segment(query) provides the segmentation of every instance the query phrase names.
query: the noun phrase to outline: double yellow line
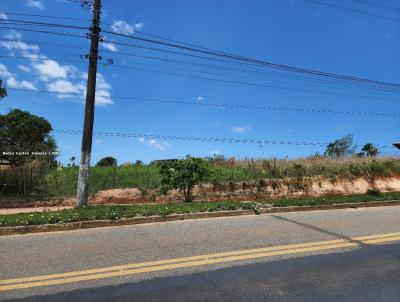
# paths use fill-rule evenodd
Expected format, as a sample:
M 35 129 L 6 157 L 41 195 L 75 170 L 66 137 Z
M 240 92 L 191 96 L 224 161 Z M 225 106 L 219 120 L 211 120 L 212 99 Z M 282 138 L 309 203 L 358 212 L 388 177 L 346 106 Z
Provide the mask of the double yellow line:
M 352 238 L 347 240 L 343 239 L 324 241 L 304 243 L 262 248 L 234 251 L 187 257 L 121 265 L 101 268 L 38 276 L 3 280 L 0 280 L 0 292 L 4 291 L 62 284 L 101 279 L 152 272 L 207 265 L 275 256 L 336 249 L 361 246 L 364 245 L 371 245 L 400 240 L 400 232 Z

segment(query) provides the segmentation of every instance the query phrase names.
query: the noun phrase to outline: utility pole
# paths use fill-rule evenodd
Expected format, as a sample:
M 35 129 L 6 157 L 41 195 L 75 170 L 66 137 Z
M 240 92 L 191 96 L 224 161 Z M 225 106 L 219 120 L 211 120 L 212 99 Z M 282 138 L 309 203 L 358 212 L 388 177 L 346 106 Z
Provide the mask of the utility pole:
M 100 29 L 101 0 L 94 0 L 93 9 L 93 14 L 91 30 L 91 42 L 89 60 L 88 74 L 86 98 L 84 121 L 83 130 L 80 167 L 79 168 L 78 183 L 77 187 L 76 204 L 77 207 L 86 206 L 88 201 L 89 183 L 89 173 L 91 154 L 94 117 L 95 103 L 96 81 L 98 58 L 98 49 Z M 86 4 L 85 1 L 82 3 Z

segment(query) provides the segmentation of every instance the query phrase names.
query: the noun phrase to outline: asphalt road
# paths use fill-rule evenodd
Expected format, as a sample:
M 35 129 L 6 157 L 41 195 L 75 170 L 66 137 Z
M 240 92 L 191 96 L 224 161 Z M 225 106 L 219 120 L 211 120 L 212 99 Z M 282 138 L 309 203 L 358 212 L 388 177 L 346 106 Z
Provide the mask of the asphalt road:
M 383 207 L 381 208 L 323 211 L 207 219 L 51 233 L 33 234 L 0 237 L 0 301 L 391 301 L 400 301 L 400 207 Z

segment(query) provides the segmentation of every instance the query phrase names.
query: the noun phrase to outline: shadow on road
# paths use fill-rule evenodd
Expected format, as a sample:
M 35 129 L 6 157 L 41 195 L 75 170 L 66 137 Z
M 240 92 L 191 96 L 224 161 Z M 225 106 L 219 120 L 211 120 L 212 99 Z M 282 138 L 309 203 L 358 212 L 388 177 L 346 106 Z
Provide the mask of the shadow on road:
M 329 235 L 336 237 L 336 238 L 345 240 L 349 242 L 353 242 L 363 247 L 368 248 L 374 249 L 378 251 L 386 253 L 397 258 L 400 258 L 400 252 L 394 252 L 389 249 L 387 249 L 385 245 L 378 245 L 366 244 L 361 241 L 352 239 L 353 238 L 328 230 L 324 229 L 314 225 L 295 220 L 295 219 L 282 216 L 278 215 L 271 215 L 272 218 L 278 219 L 282 221 L 298 225 L 299 226 L 323 233 Z

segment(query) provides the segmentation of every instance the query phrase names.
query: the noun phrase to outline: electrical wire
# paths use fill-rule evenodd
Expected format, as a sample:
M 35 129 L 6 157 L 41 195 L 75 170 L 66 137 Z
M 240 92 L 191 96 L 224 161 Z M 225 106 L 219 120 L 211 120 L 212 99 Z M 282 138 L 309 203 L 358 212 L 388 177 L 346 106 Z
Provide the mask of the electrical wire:
M 361 0 L 352 0 L 354 1 L 368 5 L 374 6 L 376 7 L 385 9 L 394 11 L 399 12 L 400 12 L 400 9 L 398 8 L 396 8 L 379 4 L 373 2 Z
M 8 27 L 2 26 L 1 25 L 0 30 L 16 30 L 21 31 L 32 32 L 48 34 L 63 36 L 77 37 L 82 38 L 87 38 L 87 37 L 82 35 L 78 35 L 74 33 L 66 32 L 57 32 L 41 30 L 33 29 L 20 28 L 12 27 Z
M 118 68 L 141 71 L 150 72 L 160 74 L 177 76 L 178 77 L 191 78 L 212 81 L 251 86 L 271 88 L 292 91 L 297 91 L 309 93 L 313 93 L 333 95 L 346 96 L 367 99 L 371 99 L 376 100 L 376 99 L 389 101 L 400 102 L 400 99 L 396 99 L 392 98 L 377 96 L 361 95 L 353 93 L 345 93 L 334 91 L 327 91 L 293 87 L 273 85 L 267 84 L 248 82 L 231 80 L 215 78 L 208 77 L 195 75 L 181 74 L 157 70 L 140 68 L 122 65 L 117 65 L 113 64 L 111 65 L 107 65 L 107 67 Z M 0 57 L 4 57 L 12 59 L 21 59 L 41 61 L 56 60 L 68 62 L 82 63 L 82 61 L 67 59 L 43 58 L 39 57 L 27 56 L 18 56 L 4 55 Z M 81 59 L 83 56 L 81 54 Z
M 389 17 L 376 14 L 367 12 L 361 10 L 350 8 L 332 4 L 319 1 L 315 0 L 304 0 L 310 3 L 326 6 L 332 8 L 348 11 L 369 16 L 387 20 L 396 22 L 400 22 L 400 19 L 394 18 Z
M 88 27 L 84 27 L 75 25 L 55 24 L 57 23 L 39 22 L 22 20 L 8 19 L 6 20 L 0 20 L 0 24 L 11 25 L 33 26 L 39 26 L 54 27 L 59 28 L 76 29 L 87 30 L 91 29 Z
M 313 85 L 313 87 L 325 88 L 327 89 L 338 90 L 357 88 L 362 88 L 375 92 L 379 90 L 381 94 L 385 94 L 390 96 L 397 91 L 377 87 L 373 88 L 368 86 L 364 87 L 358 83 L 353 85 L 358 87 L 350 87 L 350 84 L 345 87 L 339 87 L 334 85 L 339 84 L 344 84 L 342 83 L 330 82 L 323 79 L 317 79 L 310 77 L 303 77 L 287 74 L 279 73 L 277 74 L 285 79 L 275 79 L 269 74 L 265 72 L 258 72 L 253 70 L 243 69 L 238 69 L 226 67 L 183 61 L 153 57 L 136 55 L 136 56 L 154 60 L 158 60 L 164 63 L 169 63 L 167 62 L 210 68 L 228 70 L 241 73 L 245 72 L 246 76 L 235 74 L 219 73 L 211 71 L 197 70 L 187 69 L 179 67 L 174 67 L 152 64 L 134 61 L 124 61 L 125 64 L 129 63 L 141 65 L 158 68 L 165 68 L 182 71 L 203 73 L 220 76 L 231 77 L 260 80 L 261 81 L 284 83 L 292 83 L 300 80 L 301 85 Z M 257 73 L 257 75 L 248 75 L 249 72 L 253 73 Z M 108 66 L 116 65 L 113 63 L 111 64 L 106 64 Z
M 186 105 L 190 105 L 202 107 L 210 107 L 227 109 L 238 110 L 253 110 L 276 111 L 312 113 L 326 113 L 342 115 L 364 116 L 377 117 L 391 117 L 396 118 L 400 117 L 400 114 L 392 113 L 363 112 L 347 111 L 340 111 L 321 109 L 284 107 L 266 106 L 237 104 L 237 105 L 218 103 L 192 102 L 188 101 L 168 100 L 154 99 L 123 96 L 112 96 L 112 99 L 144 103 L 159 103 L 163 104 Z M 35 90 L 20 88 L 6 88 L 9 90 L 23 91 L 41 93 L 59 94 L 85 97 L 85 94 L 79 93 L 58 92 L 46 90 Z M 101 97 L 106 95 L 96 94 L 96 96 Z
M 183 46 L 175 44 L 169 43 L 128 35 L 103 30 L 103 32 L 109 34 L 151 43 L 169 47 L 178 48 L 183 50 L 195 52 L 210 55 L 227 58 L 235 60 L 253 63 L 261 66 L 293 72 L 297 72 L 332 78 L 339 79 L 345 81 L 354 81 L 366 83 L 370 85 L 389 86 L 389 87 L 400 88 L 400 84 L 367 79 L 363 78 L 331 73 L 324 72 L 310 69 L 306 69 L 287 65 L 271 63 L 271 62 L 254 59 L 235 55 L 227 55 L 217 52 L 207 51 L 190 47 Z
M 6 11 L 3 11 L 1 12 L 7 15 L 24 16 L 25 16 L 41 18 L 53 19 L 66 20 L 80 21 L 89 22 L 92 20 L 88 19 L 83 19 L 68 17 L 63 17 L 50 15 L 34 14 L 23 13 Z
M 114 65 L 106 65 L 113 68 L 116 68 L 134 70 L 166 75 L 172 75 L 178 77 L 197 79 L 205 80 L 210 81 L 227 83 L 259 87 L 271 88 L 290 91 L 298 91 L 308 93 L 326 94 L 331 95 L 345 96 L 365 99 L 384 100 L 398 102 L 400 102 L 400 99 L 389 98 L 385 97 L 376 97 L 351 93 L 343 93 L 327 91 L 318 90 L 302 88 L 297 88 L 285 86 L 272 85 L 240 81 L 228 80 L 195 75 L 180 74 L 176 73 L 157 70 L 151 69 L 140 68 L 122 65 L 112 64 Z
M 130 133 L 114 132 L 94 131 L 92 135 L 101 136 L 131 138 L 159 139 L 164 140 L 194 141 L 201 142 L 219 142 L 224 143 L 255 144 L 289 145 L 298 146 L 315 146 L 326 147 L 329 143 L 316 142 L 296 141 L 269 140 L 263 139 L 244 139 L 228 138 L 206 137 L 184 136 L 167 135 L 149 134 Z M 74 130 L 56 129 L 52 132 L 60 134 L 81 135 L 83 131 Z M 373 145 L 381 149 L 392 148 L 396 148 L 388 145 Z M 364 145 L 356 144 L 355 143 L 354 147 L 361 147 Z
M 196 58 L 214 61 L 217 61 L 223 63 L 235 64 L 261 68 L 264 67 L 251 63 L 243 62 L 223 59 L 210 57 L 179 52 L 165 49 L 146 46 L 135 44 L 126 43 L 115 41 L 109 41 L 106 43 L 112 43 L 118 45 L 137 48 L 142 49 L 150 50 L 160 52 L 165 52 L 165 53 L 181 55 Z M 374 85 L 375 89 L 383 89 L 386 91 L 398 93 L 400 91 L 397 89 L 388 87 L 378 86 Z M 347 84 L 358 85 L 366 85 L 365 83 L 351 82 L 343 82 Z M 336 81 L 341 82 L 341 79 L 330 79 Z M 275 73 L 279 71 L 273 70 Z M 372 87 L 369 84 L 368 87 Z M 309 76 L 305 78 L 310 78 Z
M 282 77 L 293 81 L 310 82 L 310 81 L 329 84 L 328 80 L 324 79 L 316 78 L 308 76 L 304 76 L 293 74 L 289 74 L 276 71 L 271 71 L 269 72 L 265 70 L 248 69 L 232 68 L 224 66 L 205 64 L 197 63 L 188 61 L 176 60 L 163 57 L 147 56 L 123 52 L 115 52 L 110 50 L 104 49 L 103 52 L 107 52 L 116 55 L 144 58 L 150 60 L 156 60 L 160 61 L 164 63 L 175 63 L 180 64 L 197 66 L 201 67 L 233 71 L 238 72 L 259 74 L 259 77 L 253 77 L 258 79 L 265 80 L 277 75 L 278 77 Z M 87 48 L 72 45 L 60 44 L 37 41 L 38 40 L 24 40 L 25 42 L 34 43 L 40 45 L 52 46 L 66 48 L 70 48 L 81 49 L 87 51 Z M 397 92 L 390 89 L 377 88 L 379 87 L 374 88 L 357 83 L 350 84 L 360 88 L 377 90 L 390 93 L 395 93 Z M 0 40 L 1 41 L 6 41 L 19 42 L 19 40 L 4 38 Z M 341 84 L 340 82 L 334 82 L 330 85 Z M 270 81 L 281 82 L 277 80 L 272 80 Z M 333 89 L 340 89 L 337 87 L 333 87 Z M 74 55 L 81 56 L 79 53 Z M 163 65 L 159 67 L 165 68 Z M 139 64 L 146 64 L 144 63 L 136 63 Z

